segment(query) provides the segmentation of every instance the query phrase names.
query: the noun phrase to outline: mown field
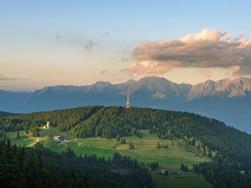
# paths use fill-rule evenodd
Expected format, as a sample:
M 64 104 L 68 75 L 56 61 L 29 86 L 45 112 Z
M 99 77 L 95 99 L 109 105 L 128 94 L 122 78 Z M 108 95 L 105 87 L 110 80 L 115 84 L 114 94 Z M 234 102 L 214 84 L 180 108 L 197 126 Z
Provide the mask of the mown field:
M 48 130 L 42 130 L 40 137 L 36 138 L 26 134 L 21 130 L 19 139 L 16 132 L 12 132 L 8 133 L 8 136 L 11 140 L 11 142 L 19 146 L 31 147 L 38 141 L 44 144 L 43 146 L 57 152 L 61 152 L 65 150 L 66 147 L 70 148 L 78 155 L 83 155 L 85 154 L 90 155 L 94 154 L 101 157 L 110 158 L 116 152 L 129 156 L 145 163 L 152 162 L 158 162 L 160 166 L 159 170 L 152 171 L 152 175 L 156 188 L 173 187 L 192 188 L 201 187 L 206 188 L 212 187 L 204 178 L 203 176 L 196 174 L 190 171 L 185 173 L 179 170 L 181 163 L 187 165 L 191 171 L 191 169 L 193 164 L 205 161 L 210 161 L 210 159 L 199 155 L 193 152 L 187 151 L 175 141 L 159 139 L 156 135 L 149 134 L 148 132 L 143 132 L 143 137 L 141 138 L 133 136 L 134 137 L 125 137 L 120 139 L 125 139 L 126 143 L 123 144 L 115 139 L 96 138 L 76 139 L 69 134 L 64 132 L 60 132 L 57 128 L 51 128 Z M 56 135 L 60 135 L 69 140 L 69 144 L 60 144 L 52 140 L 52 136 Z M 159 173 L 160 169 L 167 169 L 169 172 L 169 176 L 161 176 Z M 134 149 L 129 149 L 129 142 L 136 148 Z M 158 149 L 156 144 L 159 144 L 166 147 Z

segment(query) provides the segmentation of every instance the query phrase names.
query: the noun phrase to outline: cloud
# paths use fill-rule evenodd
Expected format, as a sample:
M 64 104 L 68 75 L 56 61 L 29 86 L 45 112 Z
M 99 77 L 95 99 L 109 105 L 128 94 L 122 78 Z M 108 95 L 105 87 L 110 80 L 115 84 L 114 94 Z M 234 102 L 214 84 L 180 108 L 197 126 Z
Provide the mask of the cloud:
M 107 70 L 104 69 L 100 71 L 100 74 L 103 75 L 107 74 Z
M 23 78 L 13 77 L 8 77 L 1 75 L 0 76 L 0 81 L 9 81 L 22 80 L 29 80 L 27 78 Z
M 203 74 L 203 76 L 209 79 L 210 77 L 211 79 L 212 74 L 211 70 L 206 68 L 202 68 L 198 70 Z
M 81 37 L 67 37 L 60 34 L 56 34 L 56 40 L 60 43 L 69 45 L 81 48 L 82 49 L 89 51 L 93 50 L 93 49 L 97 44 L 96 42 L 90 39 L 84 39 Z
M 96 44 L 93 40 L 86 40 L 86 41 L 81 43 L 82 47 L 83 47 L 87 50 L 92 50 L 93 48 Z
M 131 58 L 130 57 L 122 56 L 120 60 L 122 62 L 127 62 L 131 61 Z
M 124 72 L 130 74 L 134 76 L 143 75 L 147 76 L 154 75 L 158 75 L 163 74 L 167 72 L 176 66 L 177 65 L 175 64 L 180 62 L 175 62 L 167 64 L 162 62 L 154 61 L 142 61 L 142 62 L 129 65 L 127 69 L 122 70 L 122 72 Z
M 222 68 L 227 69 L 236 75 L 251 75 L 251 38 L 246 38 L 242 35 L 234 38 L 230 32 L 223 32 L 216 30 L 203 29 L 201 32 L 194 34 L 189 34 L 177 40 L 164 40 L 152 42 L 147 42 L 139 44 L 134 50 L 133 55 L 134 59 L 139 62 L 128 66 L 127 71 L 128 72 L 134 75 L 140 75 L 138 74 L 147 75 L 152 74 L 159 75 L 163 74 L 174 68 L 179 67 L 211 68 Z

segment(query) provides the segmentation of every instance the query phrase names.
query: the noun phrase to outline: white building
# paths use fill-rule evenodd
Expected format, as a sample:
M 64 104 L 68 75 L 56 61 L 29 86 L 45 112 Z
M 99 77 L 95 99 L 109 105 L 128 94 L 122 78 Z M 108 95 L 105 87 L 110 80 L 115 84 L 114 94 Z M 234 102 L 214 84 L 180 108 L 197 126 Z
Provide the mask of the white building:
M 50 127 L 50 122 L 48 120 L 46 125 L 47 129 L 51 128 Z
M 50 123 L 51 122 L 47 121 L 46 125 L 42 126 L 43 129 L 49 129 L 50 127 Z

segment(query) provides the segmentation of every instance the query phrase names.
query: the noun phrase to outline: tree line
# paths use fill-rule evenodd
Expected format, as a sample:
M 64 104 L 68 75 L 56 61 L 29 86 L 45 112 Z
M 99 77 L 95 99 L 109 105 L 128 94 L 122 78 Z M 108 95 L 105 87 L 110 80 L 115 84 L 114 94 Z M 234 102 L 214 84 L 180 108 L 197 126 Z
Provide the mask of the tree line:
M 134 188 L 152 188 L 152 182 L 151 177 L 147 169 L 147 167 L 135 160 L 131 160 L 127 157 L 124 157 L 116 153 L 112 159 L 106 160 L 103 158 L 99 158 L 95 155 L 91 156 L 85 156 L 77 157 L 72 150 L 68 149 L 60 154 L 52 152 L 44 148 L 41 144 L 37 144 L 36 148 L 19 148 L 11 144 L 9 140 L 5 141 L 1 139 L 0 144 L 0 188 L 25 188 L 23 187 L 31 188 L 37 187 L 46 188 L 59 188 L 63 187 L 68 188 L 98 188 L 102 187 L 106 188 L 114 187 L 129 188 L 133 187 Z
M 157 134 L 160 139 L 164 139 L 179 140 L 181 144 L 187 147 L 193 147 L 202 154 L 212 158 L 214 160 L 210 164 L 204 163 L 194 167 L 194 170 L 204 174 L 207 179 L 215 186 L 222 185 L 219 181 L 229 181 L 234 185 L 238 185 L 238 181 L 244 177 L 249 177 L 244 181 L 251 186 L 247 180 L 250 176 L 251 164 L 251 136 L 246 133 L 225 125 L 224 123 L 217 120 L 190 113 L 182 112 L 169 111 L 138 108 L 133 108 L 127 109 L 120 107 L 110 107 L 97 106 L 93 107 L 89 107 L 61 110 L 20 115 L 13 115 L 0 118 L 0 129 L 4 131 L 17 130 L 32 130 L 36 133 L 36 127 L 42 126 L 49 120 L 51 126 L 57 127 L 62 131 L 69 131 L 79 138 L 94 137 L 116 138 L 118 139 L 123 137 L 132 135 L 142 137 L 140 130 L 147 129 L 152 133 Z M 218 173 L 218 169 L 223 169 L 226 174 Z M 241 171 L 245 170 L 245 174 L 235 173 Z M 233 174 L 239 178 L 231 178 Z M 206 174 L 207 170 L 210 174 Z

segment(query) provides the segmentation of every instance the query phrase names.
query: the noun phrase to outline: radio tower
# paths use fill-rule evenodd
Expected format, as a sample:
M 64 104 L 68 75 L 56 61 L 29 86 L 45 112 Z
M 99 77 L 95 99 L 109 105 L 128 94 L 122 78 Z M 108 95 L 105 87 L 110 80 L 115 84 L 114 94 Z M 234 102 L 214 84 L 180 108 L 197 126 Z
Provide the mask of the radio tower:
M 126 108 L 129 109 L 130 107 L 130 98 L 129 89 L 128 87 L 127 93 L 126 104 Z

